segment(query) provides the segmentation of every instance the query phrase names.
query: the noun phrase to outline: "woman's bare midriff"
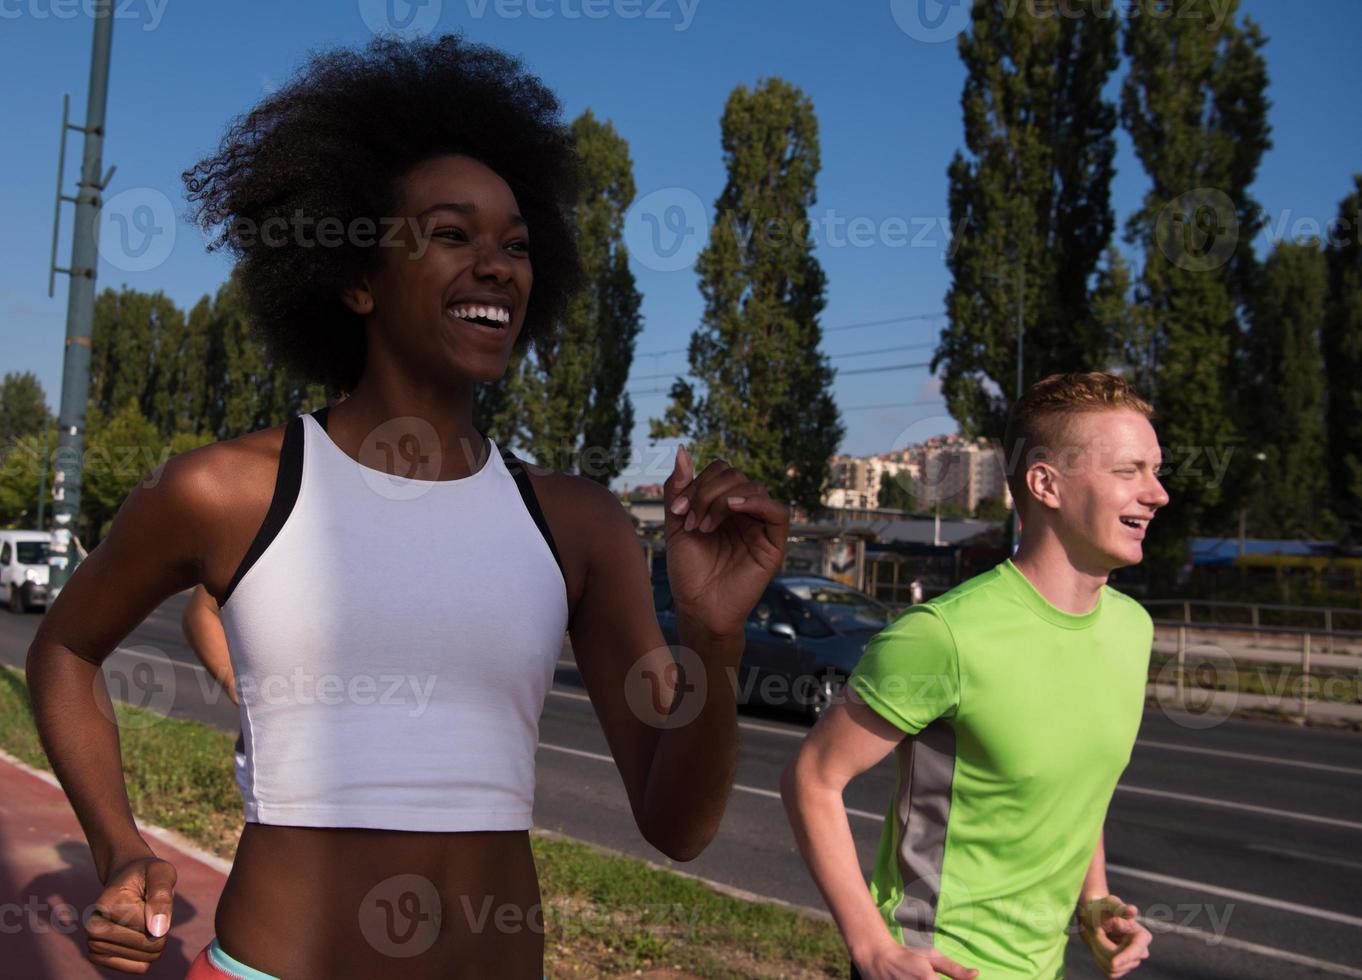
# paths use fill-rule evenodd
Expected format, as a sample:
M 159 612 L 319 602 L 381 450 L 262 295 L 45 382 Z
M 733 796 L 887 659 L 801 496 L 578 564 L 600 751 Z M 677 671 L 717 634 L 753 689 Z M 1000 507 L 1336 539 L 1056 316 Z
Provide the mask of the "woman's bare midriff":
M 544 922 L 528 831 L 484 831 L 453 833 L 278 826 L 247 823 L 216 913 L 215 932 L 224 951 L 245 964 L 285 980 L 342 980 L 394 976 L 409 980 L 432 978 L 540 978 L 543 972 Z

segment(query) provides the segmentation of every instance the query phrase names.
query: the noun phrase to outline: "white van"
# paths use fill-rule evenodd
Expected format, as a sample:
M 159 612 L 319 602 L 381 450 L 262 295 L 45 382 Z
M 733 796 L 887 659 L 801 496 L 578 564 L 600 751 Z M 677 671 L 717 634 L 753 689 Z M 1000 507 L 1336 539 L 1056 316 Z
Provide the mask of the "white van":
M 0 530 L 0 601 L 6 602 L 11 612 L 24 613 L 35 607 L 47 606 L 49 573 L 48 555 L 51 533 L 37 530 Z

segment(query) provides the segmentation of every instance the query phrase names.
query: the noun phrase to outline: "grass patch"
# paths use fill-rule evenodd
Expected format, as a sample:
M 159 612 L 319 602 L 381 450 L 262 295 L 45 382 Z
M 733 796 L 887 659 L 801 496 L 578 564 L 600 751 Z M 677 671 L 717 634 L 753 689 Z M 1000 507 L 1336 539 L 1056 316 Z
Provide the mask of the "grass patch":
M 619 975 L 671 967 L 685 975 L 736 980 L 749 977 L 792 978 L 844 977 L 848 968 L 845 950 L 834 926 L 773 904 L 751 902 L 716 892 L 704 884 L 630 858 L 605 854 L 585 844 L 533 835 L 532 846 L 538 868 L 546 921 L 546 966 L 551 976 L 577 978 Z M 132 808 L 139 820 L 176 830 L 200 846 L 228 859 L 233 856 L 242 821 L 240 796 L 234 780 L 232 762 L 233 737 L 197 722 L 168 718 L 118 704 L 124 776 Z M 0 669 L 0 747 L 34 767 L 51 769 L 36 733 L 22 671 Z

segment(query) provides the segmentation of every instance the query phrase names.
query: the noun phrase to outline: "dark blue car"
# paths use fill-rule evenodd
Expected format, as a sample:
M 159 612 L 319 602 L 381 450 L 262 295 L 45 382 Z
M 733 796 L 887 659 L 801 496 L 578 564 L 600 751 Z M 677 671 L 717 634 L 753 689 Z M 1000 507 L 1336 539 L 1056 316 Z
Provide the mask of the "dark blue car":
M 737 678 L 737 702 L 794 711 L 813 722 L 838 698 L 842 686 L 862 654 L 870 638 L 890 624 L 894 615 L 888 606 L 854 588 L 825 577 L 804 574 L 777 576 L 749 615 L 745 627 L 746 646 Z M 654 574 L 653 591 L 658 620 L 668 644 L 680 644 L 667 576 Z

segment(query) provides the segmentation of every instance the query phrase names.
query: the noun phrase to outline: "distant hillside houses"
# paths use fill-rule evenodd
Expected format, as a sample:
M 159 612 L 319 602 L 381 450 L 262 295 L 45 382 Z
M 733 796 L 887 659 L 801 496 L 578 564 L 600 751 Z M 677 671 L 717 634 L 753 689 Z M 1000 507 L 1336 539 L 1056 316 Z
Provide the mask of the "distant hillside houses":
M 863 457 L 833 456 L 830 484 L 823 498 L 824 506 L 835 509 L 873 509 L 893 505 L 881 498 L 885 477 L 898 481 L 911 492 L 913 511 L 931 512 L 938 506 L 972 515 L 976 513 L 981 502 L 990 499 L 999 500 L 1005 508 L 1011 509 L 1012 499 L 1006 482 L 1000 449 L 985 439 L 966 439 L 957 435 L 935 437 L 896 452 Z

